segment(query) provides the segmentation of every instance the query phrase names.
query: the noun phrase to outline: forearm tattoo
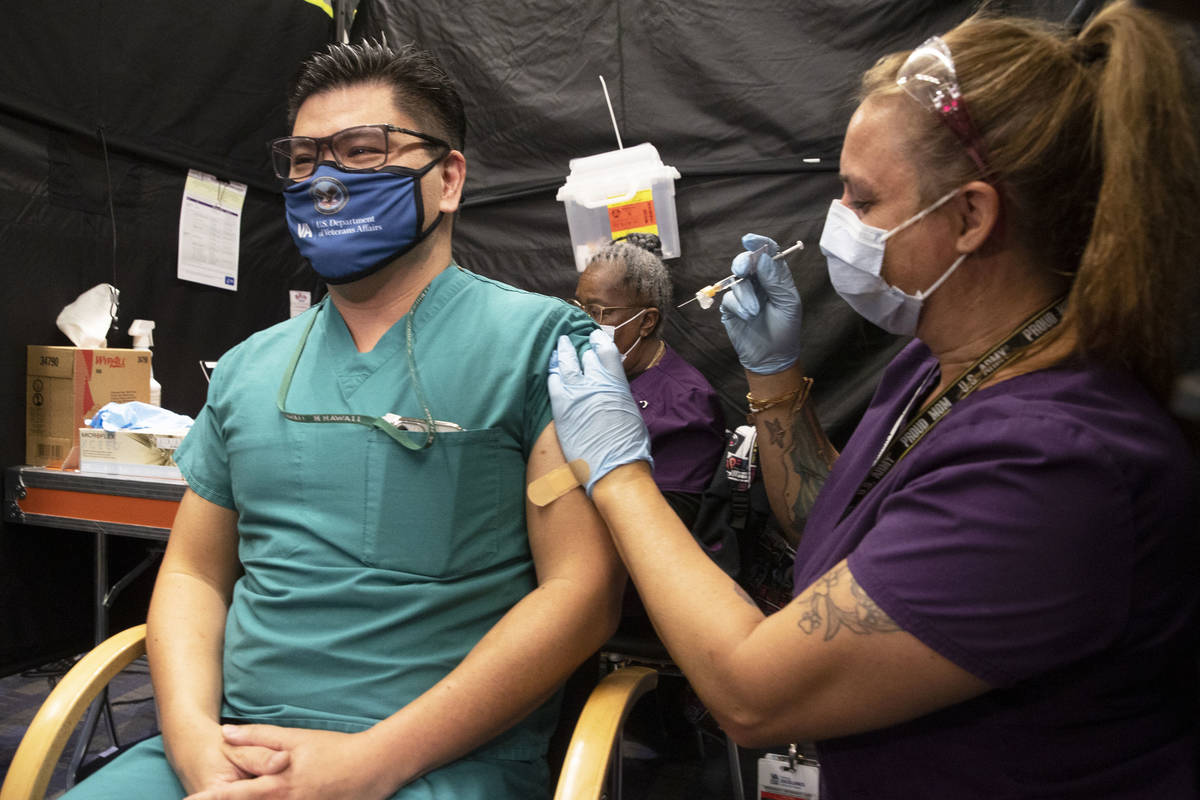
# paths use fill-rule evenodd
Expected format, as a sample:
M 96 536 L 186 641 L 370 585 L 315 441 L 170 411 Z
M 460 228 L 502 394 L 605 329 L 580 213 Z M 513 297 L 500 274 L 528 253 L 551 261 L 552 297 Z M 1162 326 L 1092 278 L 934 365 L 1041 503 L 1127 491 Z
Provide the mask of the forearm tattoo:
M 790 524 L 797 538 L 802 534 L 810 511 L 830 471 L 832 462 L 826 450 L 827 441 L 814 415 L 805 409 L 791 416 L 791 441 L 786 441 L 779 423 L 774 421 L 779 430 L 778 446 L 782 447 L 781 456 L 788 480 L 786 489 L 790 507 Z
M 777 420 L 768 420 L 764 422 L 764 428 L 768 436 L 768 440 L 772 446 L 782 447 L 784 444 L 784 433 L 782 424 Z
M 855 580 L 847 565 L 843 562 L 822 577 L 794 601 L 801 613 L 796 625 L 808 635 L 823 629 L 824 641 L 831 640 L 843 627 L 854 634 L 862 634 L 894 632 L 902 629 L 877 606 Z M 848 584 L 852 600 L 849 605 L 840 605 L 834 597 L 836 587 Z

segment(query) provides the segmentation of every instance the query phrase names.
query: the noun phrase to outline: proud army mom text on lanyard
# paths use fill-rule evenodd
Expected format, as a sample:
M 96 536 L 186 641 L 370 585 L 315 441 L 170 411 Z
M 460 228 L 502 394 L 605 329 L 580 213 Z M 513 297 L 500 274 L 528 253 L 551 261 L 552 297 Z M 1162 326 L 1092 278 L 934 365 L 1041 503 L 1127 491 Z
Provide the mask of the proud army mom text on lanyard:
M 1019 353 L 1061 322 L 1065 307 L 1065 298 L 1061 298 L 1027 320 L 1007 339 L 990 350 L 966 370 L 895 438 L 889 438 L 839 520 L 844 520 L 857 506 L 870 490 L 884 478 L 890 471 L 950 410 L 953 406 L 975 390 L 989 377 Z M 901 416 L 907 415 L 907 405 Z

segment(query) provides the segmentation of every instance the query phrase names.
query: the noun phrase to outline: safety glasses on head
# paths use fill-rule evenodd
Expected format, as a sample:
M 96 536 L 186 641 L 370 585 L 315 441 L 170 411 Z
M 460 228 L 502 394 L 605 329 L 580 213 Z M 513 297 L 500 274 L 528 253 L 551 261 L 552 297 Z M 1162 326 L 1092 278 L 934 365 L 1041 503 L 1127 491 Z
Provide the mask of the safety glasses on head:
M 321 161 L 321 153 L 326 150 L 338 168 L 350 172 L 370 171 L 385 165 L 391 153 L 410 146 L 437 147 L 449 152 L 452 148 L 449 143 L 437 137 L 389 124 L 381 123 L 350 127 L 325 137 L 288 136 L 276 139 L 269 143 L 272 165 L 277 176 L 288 181 L 304 180 L 312 175 Z M 400 134 L 404 139 L 394 142 L 391 134 Z
M 933 112 L 956 136 L 985 179 L 991 181 L 994 176 L 988 162 L 982 139 L 966 108 L 949 48 L 939 36 L 933 36 L 914 49 L 898 71 L 897 84 L 924 108 Z

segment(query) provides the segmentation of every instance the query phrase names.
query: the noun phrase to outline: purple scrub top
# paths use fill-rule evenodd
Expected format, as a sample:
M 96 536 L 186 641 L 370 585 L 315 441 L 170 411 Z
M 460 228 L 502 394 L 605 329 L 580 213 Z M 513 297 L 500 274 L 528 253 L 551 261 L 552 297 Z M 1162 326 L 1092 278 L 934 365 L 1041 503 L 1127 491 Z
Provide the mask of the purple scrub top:
M 1137 382 L 1124 372 L 1074 365 L 1029 373 L 977 391 L 954 407 L 840 523 L 841 516 L 903 408 L 937 364 L 924 344 L 914 340 L 889 365 L 865 416 L 841 456 L 813 509 L 795 561 L 797 594 L 843 558 L 866 593 L 899 625 L 938 653 L 995 687 L 983 696 L 891 728 L 819 743 L 823 780 L 832 798 L 1191 798 L 1197 797 L 1195 624 L 1200 575 L 1197 565 L 1197 464 L 1178 427 Z
M 655 481 L 661 491 L 701 493 L 707 488 L 724 450 L 725 429 L 721 407 L 714 389 L 698 370 L 665 344 L 663 356 L 656 365 L 637 376 L 630 383 L 631 392 L 638 404 L 650 435 Z

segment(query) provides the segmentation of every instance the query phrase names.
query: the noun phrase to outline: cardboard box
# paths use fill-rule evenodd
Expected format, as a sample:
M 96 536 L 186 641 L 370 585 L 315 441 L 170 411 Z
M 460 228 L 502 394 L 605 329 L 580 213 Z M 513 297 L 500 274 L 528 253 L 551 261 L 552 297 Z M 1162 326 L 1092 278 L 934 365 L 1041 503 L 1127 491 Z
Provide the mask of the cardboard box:
M 108 431 L 84 427 L 79 430 L 80 444 L 80 471 L 148 477 L 182 478 L 181 472 L 174 461 L 173 454 L 185 436 L 185 432 L 164 432 L 129 430 Z
M 61 467 L 78 443 L 78 431 L 95 412 L 109 402 L 150 401 L 151 351 L 122 348 L 78 348 L 67 346 L 30 346 L 27 350 L 26 435 L 26 462 L 31 465 Z

